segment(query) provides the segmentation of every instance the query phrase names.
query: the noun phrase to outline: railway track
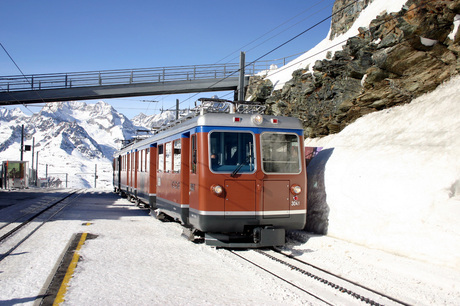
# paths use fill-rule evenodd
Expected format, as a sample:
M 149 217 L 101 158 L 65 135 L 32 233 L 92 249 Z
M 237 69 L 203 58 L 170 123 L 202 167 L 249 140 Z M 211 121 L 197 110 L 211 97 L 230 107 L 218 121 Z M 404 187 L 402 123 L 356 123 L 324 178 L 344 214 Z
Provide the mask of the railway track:
M 9 255 L 25 241 L 31 237 L 38 229 L 51 220 L 61 211 L 75 200 L 80 195 L 79 190 L 73 190 L 58 197 L 51 201 L 37 205 L 33 205 L 28 209 L 24 210 L 19 214 L 13 217 L 0 227 L 0 262 Z
M 409 305 L 409 304 L 360 284 L 318 267 L 296 258 L 279 250 L 255 250 L 239 251 L 229 250 L 232 254 L 281 280 L 319 302 L 328 305 L 336 305 L 340 304 L 345 305 L 353 304 L 382 305 Z

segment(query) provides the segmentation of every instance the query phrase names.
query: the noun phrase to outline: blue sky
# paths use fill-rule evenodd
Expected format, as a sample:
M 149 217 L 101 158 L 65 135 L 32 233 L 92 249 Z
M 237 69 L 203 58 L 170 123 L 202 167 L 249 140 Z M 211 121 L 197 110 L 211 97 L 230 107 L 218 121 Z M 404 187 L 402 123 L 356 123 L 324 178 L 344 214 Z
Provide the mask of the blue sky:
M 334 0 L 286 0 L 282 1 L 266 0 L 234 0 L 230 1 L 208 0 L 187 1 L 183 0 L 158 1 L 150 0 L 99 0 L 60 1 L 52 0 L 1 0 L 0 5 L 0 41 L 25 74 L 105 70 L 238 62 L 240 51 L 246 51 L 246 62 L 254 60 L 317 23 L 331 14 Z M 158 112 L 158 108 L 172 108 L 176 99 L 183 101 L 181 107 L 192 105 L 197 98 L 214 95 L 211 92 L 197 95 L 173 95 L 105 100 L 130 118 L 141 112 L 151 115 Z M 267 56 L 263 60 L 276 59 L 293 55 L 309 50 L 327 35 L 330 24 L 329 20 Z M 0 76 L 21 74 L 4 51 L 0 48 Z M 140 102 L 142 100 L 156 100 L 160 103 Z M 31 111 L 37 112 L 39 107 L 30 107 Z M 218 93 L 221 97 L 229 93 Z M 92 104 L 98 101 L 87 101 Z M 232 95 L 224 97 L 230 99 Z

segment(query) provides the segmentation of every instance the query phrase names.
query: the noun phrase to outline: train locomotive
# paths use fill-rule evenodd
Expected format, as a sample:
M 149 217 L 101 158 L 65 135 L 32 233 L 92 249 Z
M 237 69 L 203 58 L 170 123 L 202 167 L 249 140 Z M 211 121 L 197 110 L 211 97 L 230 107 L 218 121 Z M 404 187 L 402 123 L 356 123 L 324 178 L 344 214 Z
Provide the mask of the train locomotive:
M 194 236 L 199 235 L 204 238 L 206 244 L 221 247 L 263 247 L 285 245 L 285 230 L 303 229 L 306 223 L 307 201 L 306 169 L 304 155 L 303 130 L 300 121 L 296 118 L 262 115 L 263 107 L 256 103 L 230 101 L 219 99 L 198 99 L 201 103 L 192 113 L 158 130 L 148 138 L 132 142 L 114 154 L 113 167 L 114 190 L 143 205 L 148 206 L 153 214 L 158 217 L 166 216 L 179 222 Z

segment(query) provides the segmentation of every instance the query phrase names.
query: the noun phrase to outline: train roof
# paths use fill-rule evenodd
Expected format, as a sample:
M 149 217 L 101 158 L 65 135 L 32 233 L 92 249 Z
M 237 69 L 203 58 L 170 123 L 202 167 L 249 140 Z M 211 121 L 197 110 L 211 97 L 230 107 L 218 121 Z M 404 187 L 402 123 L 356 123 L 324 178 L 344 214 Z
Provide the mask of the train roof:
M 129 144 L 114 154 L 116 156 L 136 149 L 148 147 L 150 144 L 175 135 L 183 133 L 198 127 L 215 127 L 243 129 L 294 130 L 304 130 L 299 119 L 292 117 L 275 116 L 260 114 L 260 104 L 256 104 L 256 111 L 251 111 L 248 103 L 243 104 L 241 103 L 217 99 L 211 99 L 219 101 L 216 103 L 222 103 L 222 101 L 233 103 L 238 103 L 234 108 L 230 107 L 222 111 L 216 112 L 212 110 L 210 111 L 202 108 L 196 112 L 173 122 L 156 131 L 154 135 L 142 140 L 138 140 Z M 208 98 L 206 101 L 212 100 Z M 244 107 L 246 109 L 241 112 Z

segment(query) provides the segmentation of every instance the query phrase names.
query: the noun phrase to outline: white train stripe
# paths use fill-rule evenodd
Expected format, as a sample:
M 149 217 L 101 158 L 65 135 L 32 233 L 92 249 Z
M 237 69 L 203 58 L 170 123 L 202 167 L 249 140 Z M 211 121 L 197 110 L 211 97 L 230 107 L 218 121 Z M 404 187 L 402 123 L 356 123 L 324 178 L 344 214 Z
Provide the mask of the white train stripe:
M 201 215 L 212 216 L 249 216 L 247 215 L 254 216 L 266 216 L 287 215 L 291 215 L 306 214 L 306 210 L 293 210 L 287 211 L 289 210 L 277 211 L 227 211 L 229 212 L 221 211 L 201 211 L 194 209 L 190 209 L 193 213 Z

